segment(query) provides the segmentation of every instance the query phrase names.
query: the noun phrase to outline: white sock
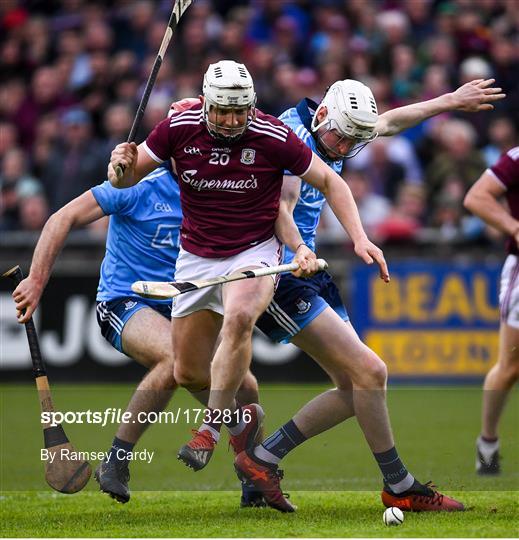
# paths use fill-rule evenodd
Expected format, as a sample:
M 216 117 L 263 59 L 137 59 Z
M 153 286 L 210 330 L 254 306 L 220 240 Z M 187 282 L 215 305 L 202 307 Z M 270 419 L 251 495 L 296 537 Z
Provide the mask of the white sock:
M 265 462 L 277 465 L 281 460 L 280 458 L 270 452 L 261 445 L 255 447 L 253 452 L 256 457 Z
M 243 430 L 246 426 L 246 422 L 243 419 L 243 417 L 241 417 L 239 423 L 234 426 L 227 426 L 227 428 L 230 434 L 234 436 L 239 435 Z
M 493 441 L 491 442 L 484 440 L 480 435 L 477 440 L 477 447 L 485 462 L 488 464 L 491 462 L 492 456 L 499 448 L 499 440 Z
M 396 494 L 402 493 L 409 489 L 410 489 L 413 484 L 415 479 L 414 478 L 409 472 L 406 477 L 402 480 L 399 482 L 395 484 L 389 484 L 390 489 Z
M 220 433 L 212 427 L 206 424 L 202 424 L 202 425 L 199 430 L 199 431 L 203 431 L 205 430 L 210 431 L 215 442 L 218 442 L 220 437 Z

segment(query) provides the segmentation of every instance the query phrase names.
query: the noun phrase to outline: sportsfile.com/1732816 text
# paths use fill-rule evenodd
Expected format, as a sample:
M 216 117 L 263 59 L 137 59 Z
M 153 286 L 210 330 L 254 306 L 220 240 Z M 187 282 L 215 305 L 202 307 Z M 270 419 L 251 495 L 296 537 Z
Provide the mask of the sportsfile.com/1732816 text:
M 189 408 L 178 408 L 166 411 L 154 411 L 140 412 L 134 416 L 131 411 L 124 411 L 120 408 L 110 407 L 101 411 L 63 411 L 41 412 L 41 423 L 53 426 L 61 424 L 97 424 L 103 427 L 109 424 L 133 424 L 137 423 L 148 424 L 175 424 L 182 423 L 191 424 L 217 422 L 228 423 L 234 420 L 242 420 L 246 423 L 251 422 L 251 414 L 247 411 L 225 409 Z

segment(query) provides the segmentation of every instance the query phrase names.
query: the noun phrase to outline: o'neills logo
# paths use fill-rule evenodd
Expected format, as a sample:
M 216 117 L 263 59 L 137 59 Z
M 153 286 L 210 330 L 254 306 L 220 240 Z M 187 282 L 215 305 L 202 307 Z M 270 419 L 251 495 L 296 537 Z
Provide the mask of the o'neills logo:
M 195 176 L 198 171 L 196 170 L 186 170 L 181 173 L 181 177 L 182 181 L 190 185 L 194 189 L 199 191 L 206 190 L 210 190 L 225 191 L 237 193 L 244 193 L 249 190 L 258 188 L 258 180 L 253 174 L 247 179 L 232 180 L 228 179 L 196 179 Z

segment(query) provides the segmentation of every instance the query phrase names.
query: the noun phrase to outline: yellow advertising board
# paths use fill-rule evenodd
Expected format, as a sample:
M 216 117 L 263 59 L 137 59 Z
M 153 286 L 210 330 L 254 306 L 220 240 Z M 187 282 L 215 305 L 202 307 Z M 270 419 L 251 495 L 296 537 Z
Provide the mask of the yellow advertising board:
M 352 314 L 353 323 L 365 341 L 387 364 L 391 375 L 437 377 L 479 377 L 484 375 L 497 359 L 499 314 L 498 293 L 499 265 L 486 266 L 479 264 L 458 266 L 441 263 L 408 262 L 395 265 L 391 268 L 392 278 L 389 284 L 382 282 L 372 268 L 358 267 L 354 275 L 354 298 Z

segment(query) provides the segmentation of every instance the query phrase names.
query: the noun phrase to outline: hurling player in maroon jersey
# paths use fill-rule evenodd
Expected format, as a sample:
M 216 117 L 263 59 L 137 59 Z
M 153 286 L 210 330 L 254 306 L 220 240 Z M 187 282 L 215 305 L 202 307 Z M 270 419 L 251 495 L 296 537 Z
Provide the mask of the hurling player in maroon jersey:
M 485 377 L 482 413 L 482 426 L 480 435 L 477 440 L 477 452 L 476 469 L 479 474 L 500 474 L 499 453 L 498 425 L 508 393 L 519 378 L 519 195 L 519 146 L 516 146 L 501 156 L 497 163 L 485 171 L 467 193 L 464 203 L 466 208 L 489 224 L 508 236 L 506 247 L 508 255 L 502 270 L 499 296 L 501 316 L 498 361 Z M 509 212 L 499 201 L 503 196 L 507 200 Z
M 121 143 L 113 150 L 107 176 L 115 187 L 124 188 L 135 184 L 163 161 L 174 158 L 179 179 L 183 216 L 180 254 L 177 261 L 176 280 L 210 277 L 235 271 L 277 264 L 281 256 L 281 244 L 274 234 L 284 170 L 288 169 L 324 193 L 332 209 L 352 240 L 356 254 L 369 264 L 379 264 L 381 280 L 389 281 L 389 273 L 381 250 L 368 240 L 348 185 L 280 121 L 255 109 L 255 96 L 252 79 L 244 66 L 231 61 L 222 61 L 211 65 L 205 75 L 201 104 L 159 123 L 139 148 L 133 143 Z M 193 391 L 202 391 L 211 386 L 205 422 L 191 442 L 180 449 L 179 458 L 196 470 L 206 466 L 218 439 L 222 421 L 228 425 L 234 450 L 239 452 L 252 442 L 264 414 L 258 404 L 237 409 L 234 396 L 250 364 L 252 330 L 257 319 L 270 303 L 274 292 L 274 279 L 266 277 L 253 280 L 240 281 L 183 295 L 177 298 L 172 311 L 172 331 L 176 381 Z M 315 255 L 300 240 L 299 234 L 280 238 L 293 251 L 302 271 L 308 274 L 316 270 Z M 193 366 L 199 366 L 204 373 L 212 358 L 211 377 L 202 387 L 193 388 Z M 117 164 L 125 167 L 124 174 L 118 179 L 115 170 Z

